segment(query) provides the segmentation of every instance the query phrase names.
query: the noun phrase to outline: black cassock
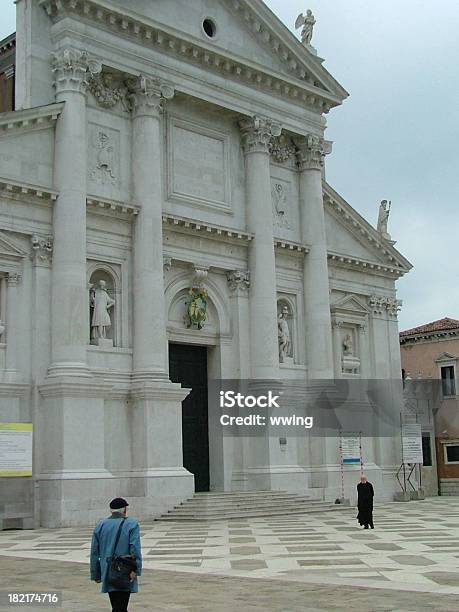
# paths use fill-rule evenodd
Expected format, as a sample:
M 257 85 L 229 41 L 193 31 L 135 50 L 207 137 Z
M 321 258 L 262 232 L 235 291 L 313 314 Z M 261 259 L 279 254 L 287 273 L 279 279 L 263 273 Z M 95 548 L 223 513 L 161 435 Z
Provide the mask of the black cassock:
M 360 525 L 368 525 L 373 526 L 373 502 L 374 492 L 372 484 L 368 482 L 364 483 L 360 483 L 357 485 L 358 499 L 358 514 L 357 519 Z

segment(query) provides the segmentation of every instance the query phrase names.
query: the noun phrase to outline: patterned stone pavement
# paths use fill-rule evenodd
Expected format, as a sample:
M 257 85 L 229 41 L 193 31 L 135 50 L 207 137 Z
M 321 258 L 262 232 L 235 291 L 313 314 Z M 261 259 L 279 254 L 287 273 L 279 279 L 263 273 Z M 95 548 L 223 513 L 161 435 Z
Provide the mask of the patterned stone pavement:
M 436 498 L 419 502 L 385 504 L 377 507 L 375 513 L 375 530 L 364 530 L 357 525 L 354 508 L 320 514 L 199 523 L 155 522 L 142 525 L 142 543 L 145 565 L 147 569 L 195 573 L 203 575 L 246 577 L 318 584 L 337 585 L 459 595 L 459 498 Z M 68 529 L 0 532 L 0 556 L 88 564 L 91 529 Z

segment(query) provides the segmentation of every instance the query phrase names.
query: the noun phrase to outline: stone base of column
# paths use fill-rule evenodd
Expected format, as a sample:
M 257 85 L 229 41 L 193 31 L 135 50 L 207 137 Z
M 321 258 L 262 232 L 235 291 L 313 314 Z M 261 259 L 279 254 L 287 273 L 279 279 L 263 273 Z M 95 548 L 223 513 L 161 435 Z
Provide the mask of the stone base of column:
M 109 515 L 109 502 L 115 497 L 122 497 L 128 500 L 131 515 L 140 520 L 151 520 L 160 516 L 185 500 L 192 497 L 194 493 L 194 476 L 183 468 L 173 468 L 153 470 L 144 473 L 135 471 L 112 474 L 104 470 L 97 472 L 59 472 L 42 474 L 37 477 L 38 491 L 36 498 L 39 506 L 38 511 L 40 526 L 49 528 L 83 526 L 92 527 L 99 520 Z
M 139 500 L 141 511 L 150 518 L 170 509 L 177 503 L 193 495 L 194 491 L 194 476 L 183 467 L 182 434 L 182 402 L 191 390 L 182 388 L 180 384 L 172 383 L 168 380 L 136 380 L 132 384 L 131 395 L 133 401 L 132 410 L 132 450 L 133 464 L 128 477 L 139 479 L 136 486 L 142 486 L 144 500 Z
M 67 362 L 63 363 L 54 363 L 49 367 L 48 372 L 47 381 L 50 377 L 52 379 L 60 377 L 81 377 L 90 379 L 92 376 L 87 364 L 83 363 L 75 362 Z

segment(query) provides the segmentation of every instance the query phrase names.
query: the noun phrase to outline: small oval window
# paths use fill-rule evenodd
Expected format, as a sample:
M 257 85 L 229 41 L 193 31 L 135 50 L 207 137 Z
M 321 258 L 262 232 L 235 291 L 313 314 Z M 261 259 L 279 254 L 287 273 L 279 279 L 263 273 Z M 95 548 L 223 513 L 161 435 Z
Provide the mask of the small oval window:
M 216 26 L 215 22 L 211 19 L 210 18 L 206 18 L 203 22 L 202 26 L 203 26 L 204 31 L 208 37 L 213 38 L 215 37 L 217 29 Z

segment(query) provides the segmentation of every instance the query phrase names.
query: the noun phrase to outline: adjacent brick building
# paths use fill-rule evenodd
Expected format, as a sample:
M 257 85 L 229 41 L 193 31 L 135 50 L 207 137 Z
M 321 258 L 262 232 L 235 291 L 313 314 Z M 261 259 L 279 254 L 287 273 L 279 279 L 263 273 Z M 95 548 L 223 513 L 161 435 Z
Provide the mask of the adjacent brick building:
M 400 332 L 402 373 L 405 380 L 431 380 L 430 397 L 425 399 L 424 404 L 429 407 L 422 416 L 424 455 L 423 476 L 429 493 L 433 494 L 435 478 L 438 474 L 438 490 L 441 495 L 459 494 L 459 399 L 457 379 L 457 363 L 459 356 L 459 319 L 444 318 L 424 325 Z M 435 447 L 435 455 L 431 452 Z

